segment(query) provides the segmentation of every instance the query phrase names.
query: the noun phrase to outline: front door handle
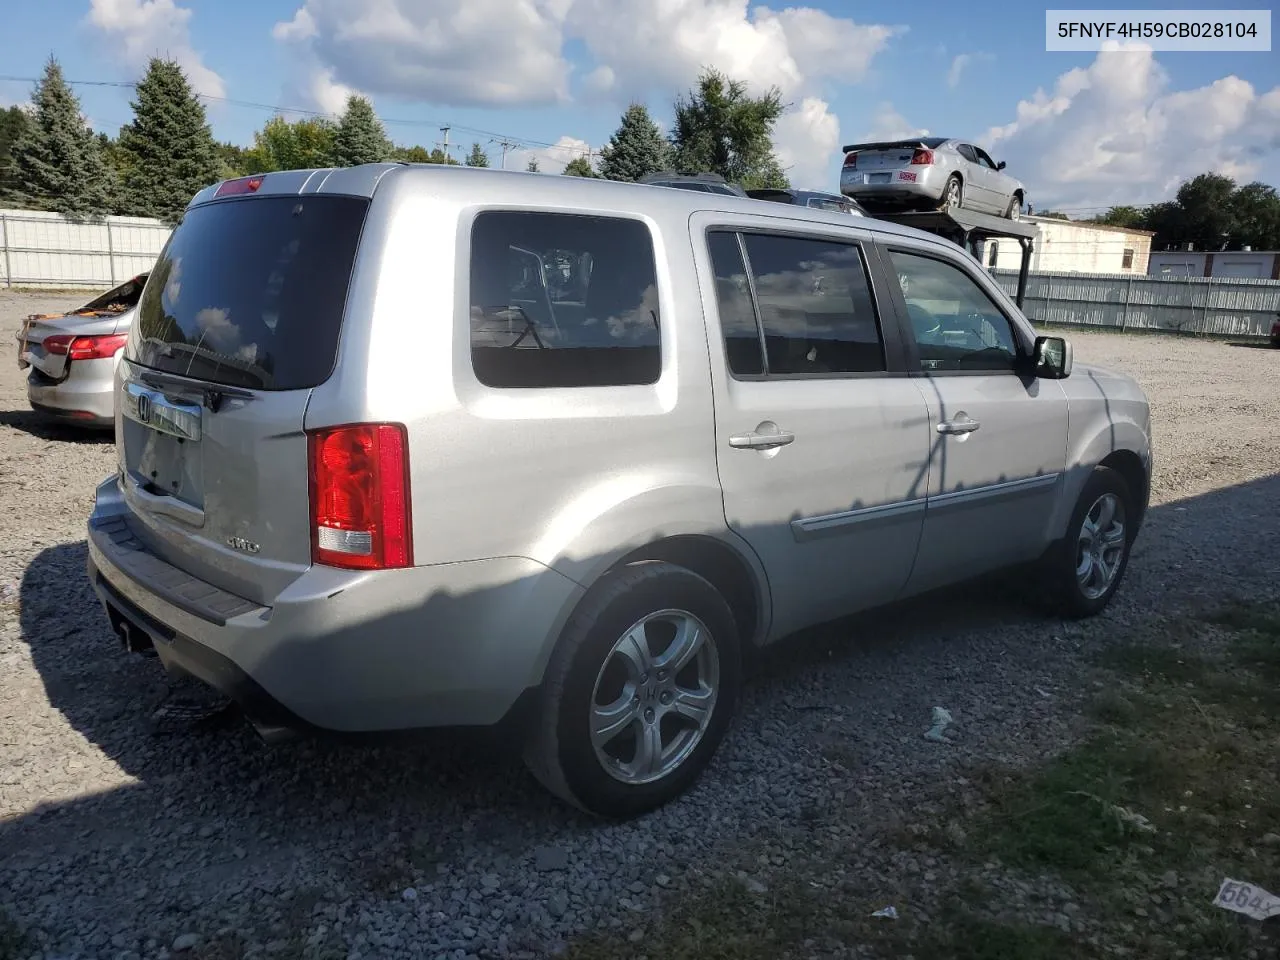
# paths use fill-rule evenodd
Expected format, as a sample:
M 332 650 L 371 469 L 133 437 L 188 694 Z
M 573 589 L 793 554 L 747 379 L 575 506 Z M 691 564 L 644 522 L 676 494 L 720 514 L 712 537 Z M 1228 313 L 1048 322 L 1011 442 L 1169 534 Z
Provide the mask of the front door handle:
M 775 433 L 759 433 L 753 432 L 729 436 L 729 447 L 741 449 L 770 449 L 783 446 L 792 443 L 795 439 L 795 433 L 779 431 Z
M 965 435 L 980 429 L 980 422 L 963 415 L 957 419 L 938 423 L 936 429 L 939 434 L 950 435 Z

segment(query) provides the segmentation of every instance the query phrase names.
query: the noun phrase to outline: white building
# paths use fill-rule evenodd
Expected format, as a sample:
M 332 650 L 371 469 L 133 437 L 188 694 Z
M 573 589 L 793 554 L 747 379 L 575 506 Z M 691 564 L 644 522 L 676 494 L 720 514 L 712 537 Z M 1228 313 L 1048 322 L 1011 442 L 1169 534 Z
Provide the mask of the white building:
M 1146 274 L 1151 253 L 1152 232 L 1041 216 L 1026 216 L 1022 219 L 1038 228 L 1029 270 L 1035 273 L 1073 273 Z M 987 240 L 984 252 L 984 263 L 989 267 L 1016 270 L 1021 266 L 1022 249 L 1016 239 Z
M 1280 251 L 1254 251 L 1246 249 L 1239 251 L 1201 252 L 1191 251 L 1172 251 L 1153 253 L 1150 258 L 1148 273 L 1154 277 L 1218 277 L 1280 280 Z

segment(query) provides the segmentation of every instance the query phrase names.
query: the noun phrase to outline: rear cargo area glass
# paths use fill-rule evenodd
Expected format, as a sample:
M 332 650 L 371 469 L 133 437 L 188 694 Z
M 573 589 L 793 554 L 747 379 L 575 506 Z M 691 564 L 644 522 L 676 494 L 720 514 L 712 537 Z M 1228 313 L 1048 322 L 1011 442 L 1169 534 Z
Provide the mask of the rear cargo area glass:
M 136 328 L 126 355 L 142 366 L 220 384 L 271 390 L 305 389 L 323 383 L 333 368 L 350 278 L 369 201 L 360 198 L 294 195 L 219 201 L 190 209 L 170 238 L 153 269 L 140 304 Z

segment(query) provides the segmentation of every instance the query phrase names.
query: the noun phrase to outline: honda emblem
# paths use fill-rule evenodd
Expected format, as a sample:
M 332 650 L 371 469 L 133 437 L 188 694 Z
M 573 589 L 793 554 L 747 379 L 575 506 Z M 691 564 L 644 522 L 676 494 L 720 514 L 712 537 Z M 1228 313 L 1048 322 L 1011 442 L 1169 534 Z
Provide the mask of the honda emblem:
M 139 394 L 137 397 L 137 414 L 138 420 L 145 423 L 150 421 L 151 415 L 151 400 L 149 396 L 145 394 Z

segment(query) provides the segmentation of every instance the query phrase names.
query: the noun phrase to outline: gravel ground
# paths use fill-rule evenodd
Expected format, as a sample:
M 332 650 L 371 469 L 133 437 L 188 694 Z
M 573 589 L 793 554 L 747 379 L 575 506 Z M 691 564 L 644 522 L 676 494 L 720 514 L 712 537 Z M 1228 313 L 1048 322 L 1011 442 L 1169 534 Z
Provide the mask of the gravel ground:
M 0 293 L 0 730 L 0 956 L 5 952 L 4 912 L 28 935 L 22 957 L 85 958 L 287 956 L 312 957 L 534 957 L 556 952 L 579 934 L 602 928 L 639 941 L 656 908 L 715 869 L 738 869 L 749 850 L 761 877 L 794 855 L 780 828 L 832 807 L 848 808 L 859 831 L 887 830 L 923 791 L 989 762 L 1032 763 L 1062 748 L 1074 735 L 1085 657 L 1109 640 L 1162 615 L 1235 596 L 1273 596 L 1280 588 L 1280 459 L 1279 352 L 1173 338 L 1074 334 L 1077 358 L 1119 367 L 1138 376 L 1154 401 L 1157 469 L 1152 509 L 1121 593 L 1106 615 L 1081 625 L 1050 621 L 1000 596 L 945 598 L 813 633 L 779 656 L 749 689 L 739 721 L 712 768 L 687 798 L 637 822 L 615 826 L 586 821 L 549 799 L 509 757 L 457 737 L 379 748 L 309 744 L 266 749 L 236 724 L 166 736 L 150 720 L 170 688 L 156 664 L 120 654 L 84 577 L 83 525 L 95 484 L 112 469 L 113 449 L 105 440 L 42 427 L 27 411 L 22 377 L 7 352 L 21 315 L 76 305 L 84 298 Z M 950 744 L 923 740 L 933 706 L 946 706 L 956 719 Z M 922 866 L 899 853 L 886 868 L 915 876 Z

